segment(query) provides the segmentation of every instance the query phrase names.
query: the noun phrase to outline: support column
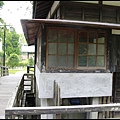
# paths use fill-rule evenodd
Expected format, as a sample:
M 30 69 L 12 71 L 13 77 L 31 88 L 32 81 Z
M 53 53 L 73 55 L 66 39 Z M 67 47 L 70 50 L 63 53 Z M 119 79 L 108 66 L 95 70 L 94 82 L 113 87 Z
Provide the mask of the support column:
M 98 112 L 91 112 L 90 114 L 90 118 L 88 119 L 97 119 L 98 117 Z M 99 98 L 93 98 L 92 101 L 92 105 L 99 104 Z
M 52 104 L 50 103 L 49 103 L 48 99 L 44 98 L 42 98 L 41 101 L 41 107 L 44 106 L 51 106 L 48 104 Z M 53 119 L 53 115 L 51 114 L 42 114 L 41 117 L 41 119 Z
M 47 99 L 45 98 L 41 98 L 41 108 L 43 106 L 47 106 Z M 47 114 L 41 114 L 41 119 L 47 119 Z

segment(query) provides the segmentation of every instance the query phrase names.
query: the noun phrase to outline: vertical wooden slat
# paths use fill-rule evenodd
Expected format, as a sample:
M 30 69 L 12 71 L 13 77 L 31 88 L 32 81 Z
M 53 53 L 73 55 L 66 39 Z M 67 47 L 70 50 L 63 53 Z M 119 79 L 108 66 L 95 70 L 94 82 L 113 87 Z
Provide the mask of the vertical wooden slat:
M 60 106 L 61 105 L 60 94 L 60 89 L 57 82 L 55 80 L 54 83 L 54 102 L 55 106 Z M 55 115 L 54 116 L 55 119 L 60 119 L 61 118 L 61 114 L 57 114 Z
M 102 115 L 103 120 L 105 118 L 112 118 L 111 114 L 112 116 L 111 111 L 103 111 L 102 114 L 103 115 L 99 114 L 99 117 L 100 119 Z M 103 104 L 110 104 L 111 102 L 111 97 L 109 96 L 107 97 L 102 97 L 102 102 L 99 103 Z M 101 102 L 101 99 L 100 100 Z
M 57 91 L 56 93 L 57 89 L 56 91 L 57 84 L 56 86 L 56 81 L 54 79 L 54 103 L 55 107 L 57 103 L 56 104 L 57 100 L 56 102 L 57 94 L 56 95 Z M 56 119 L 56 114 L 54 114 L 53 117 L 53 119 Z
M 118 10 L 116 10 L 116 23 L 119 23 L 119 17 Z
M 110 118 L 110 111 L 107 111 L 107 113 L 106 118 Z M 111 103 L 110 102 L 110 96 L 108 96 L 107 99 L 107 104 Z
M 82 9 L 82 20 L 84 21 L 85 20 L 85 16 L 84 7 Z
M 103 119 L 105 119 L 106 115 L 106 111 L 103 111 Z M 103 104 L 107 103 L 106 102 L 106 97 L 103 97 Z
M 5 115 L 5 119 L 12 119 L 12 115 Z
M 102 119 L 103 118 L 102 113 L 103 112 L 99 112 L 98 115 L 98 119 Z M 99 104 L 102 104 L 102 97 L 100 97 L 99 100 Z
M 100 16 L 100 22 L 102 22 L 102 7 L 99 8 Z
M 110 113 L 109 117 L 112 118 L 113 116 L 112 115 L 112 111 L 109 111 L 109 115 Z M 113 103 L 112 96 L 110 98 L 110 103 Z
M 57 90 L 58 88 L 57 92 L 58 90 L 57 102 L 58 100 L 57 105 L 57 106 L 61 106 L 60 93 L 60 88 L 57 84 Z M 61 114 L 56 114 L 56 119 L 61 119 Z

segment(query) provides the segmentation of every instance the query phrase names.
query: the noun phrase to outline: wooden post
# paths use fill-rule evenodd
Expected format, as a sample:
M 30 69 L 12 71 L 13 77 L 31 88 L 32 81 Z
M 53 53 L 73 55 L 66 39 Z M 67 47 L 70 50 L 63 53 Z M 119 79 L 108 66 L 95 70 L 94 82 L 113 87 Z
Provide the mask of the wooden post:
M 54 83 L 54 102 L 55 106 L 61 106 L 60 93 L 60 87 L 59 87 L 57 82 L 55 80 Z M 57 114 L 55 115 L 54 116 L 55 119 L 60 119 L 61 118 L 61 114 Z
M 90 119 L 98 119 L 98 112 L 91 112 L 90 115 Z M 99 98 L 93 98 L 92 103 L 92 105 L 99 104 Z

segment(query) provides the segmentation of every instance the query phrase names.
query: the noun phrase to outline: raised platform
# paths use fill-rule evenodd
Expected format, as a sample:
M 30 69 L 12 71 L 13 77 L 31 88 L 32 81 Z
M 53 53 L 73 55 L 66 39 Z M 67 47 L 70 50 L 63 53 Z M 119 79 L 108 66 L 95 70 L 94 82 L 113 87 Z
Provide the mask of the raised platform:
M 11 97 L 17 86 L 19 82 L 22 78 L 23 75 L 22 74 L 18 74 L 16 75 L 12 75 L 1 77 L 0 78 L 0 119 L 5 119 L 5 109 L 9 100 Z

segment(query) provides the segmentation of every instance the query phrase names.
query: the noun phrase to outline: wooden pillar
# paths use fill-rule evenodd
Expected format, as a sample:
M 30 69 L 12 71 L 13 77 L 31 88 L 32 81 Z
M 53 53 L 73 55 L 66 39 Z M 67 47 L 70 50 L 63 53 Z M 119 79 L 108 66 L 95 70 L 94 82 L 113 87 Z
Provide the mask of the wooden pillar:
M 45 98 L 41 98 L 41 107 L 46 106 L 47 106 L 47 99 Z M 47 114 L 41 114 L 41 119 L 47 119 Z
M 46 98 L 42 98 L 41 101 L 41 107 L 46 106 L 50 106 L 48 105 L 52 104 L 52 102 L 50 102 L 54 100 L 48 101 L 48 99 Z M 53 119 L 53 114 L 41 114 L 41 119 Z
M 90 114 L 90 118 L 88 119 L 97 119 L 98 117 L 98 112 L 91 112 Z M 92 101 L 92 105 L 99 104 L 99 98 L 93 98 Z

